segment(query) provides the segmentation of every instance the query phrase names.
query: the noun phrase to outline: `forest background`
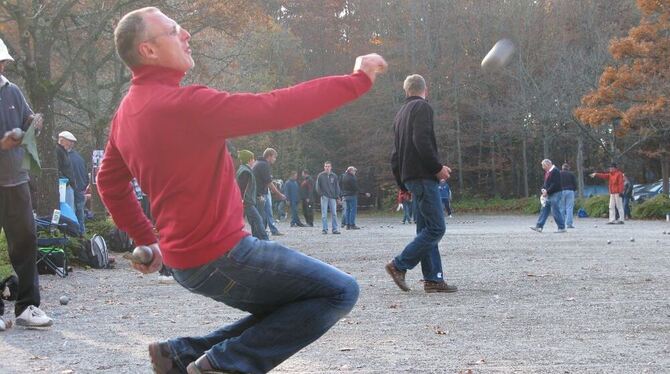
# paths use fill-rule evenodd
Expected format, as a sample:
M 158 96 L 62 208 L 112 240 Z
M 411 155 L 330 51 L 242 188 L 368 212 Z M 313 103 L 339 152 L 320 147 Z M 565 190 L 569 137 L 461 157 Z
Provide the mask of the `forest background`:
M 405 98 L 401 83 L 408 74 L 417 73 L 425 77 L 429 86 L 429 100 L 435 111 L 435 131 L 442 161 L 454 169 L 450 183 L 455 196 L 518 198 L 537 194 L 542 181 L 541 159 L 550 158 L 557 164 L 570 163 L 578 176 L 580 194 L 585 182 L 596 185 L 586 174 L 605 169 L 614 160 L 635 183 L 653 182 L 665 176 L 667 193 L 670 143 L 667 99 L 669 58 L 668 27 L 669 1 L 625 0 L 336 0 L 118 1 L 53 0 L 35 1 L 9 0 L 0 2 L 0 34 L 15 59 L 4 74 L 22 88 L 34 111 L 44 113 L 46 127 L 38 141 L 43 170 L 33 177 L 37 212 L 47 215 L 58 202 L 55 138 L 60 131 L 69 130 L 78 138 L 76 148 L 90 164 L 91 151 L 104 148 L 110 119 L 127 89 L 130 75 L 114 53 L 113 28 L 126 11 L 148 5 L 157 6 L 192 33 L 191 44 L 196 66 L 183 82 L 204 84 L 229 92 L 262 92 L 325 75 L 350 73 L 356 56 L 376 51 L 387 59 L 390 68 L 368 95 L 344 108 L 300 128 L 231 140 L 236 149 L 248 149 L 260 156 L 267 146 L 279 150 L 279 159 L 274 168 L 275 177 L 285 179 L 291 170 L 310 169 L 315 174 L 322 170 L 323 161 L 330 160 L 339 174 L 349 165 L 357 166 L 361 185 L 381 202 L 396 192 L 389 161 L 393 135 L 392 126 L 395 113 Z M 501 70 L 485 72 L 480 69 L 481 59 L 500 38 L 510 38 L 518 47 L 509 66 Z M 627 76 L 615 75 L 620 68 L 630 67 Z

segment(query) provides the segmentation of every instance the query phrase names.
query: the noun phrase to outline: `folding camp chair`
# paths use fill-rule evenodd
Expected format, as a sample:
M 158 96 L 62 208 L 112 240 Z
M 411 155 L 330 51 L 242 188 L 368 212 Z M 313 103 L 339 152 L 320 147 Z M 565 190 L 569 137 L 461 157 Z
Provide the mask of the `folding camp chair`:
M 38 234 L 37 242 L 38 250 L 36 263 L 40 274 L 55 274 L 63 278 L 68 275 L 68 259 L 65 249 L 68 242 L 67 231 L 67 224 L 63 223 L 59 223 L 55 224 L 46 219 L 36 218 L 35 221 Z M 62 236 L 54 236 L 59 234 Z

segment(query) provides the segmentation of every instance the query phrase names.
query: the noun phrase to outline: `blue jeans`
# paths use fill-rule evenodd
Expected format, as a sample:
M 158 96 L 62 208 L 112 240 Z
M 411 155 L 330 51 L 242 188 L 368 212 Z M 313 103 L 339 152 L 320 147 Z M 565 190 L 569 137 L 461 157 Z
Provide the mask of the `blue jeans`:
M 252 234 L 255 237 L 262 240 L 269 240 L 267 233 L 263 225 L 263 220 L 260 213 L 255 205 L 250 205 L 244 204 L 244 214 L 251 228 Z
M 80 231 L 83 235 L 85 231 L 85 216 L 84 212 L 85 204 L 85 197 L 83 191 L 74 191 L 74 208 L 75 214 L 79 223 Z
M 265 199 L 264 214 L 265 212 L 264 221 L 264 227 L 269 227 L 272 234 L 274 235 L 278 233 L 279 231 L 276 226 L 274 220 L 273 216 L 272 203 L 272 197 L 270 191 L 265 195 Z
M 438 245 L 446 230 L 445 223 L 437 181 L 426 179 L 406 181 L 405 185 L 413 195 L 414 203 L 417 208 L 415 218 L 417 235 L 393 261 L 398 270 L 404 271 L 414 268 L 420 261 L 424 280 L 442 282 L 443 278 L 441 260 Z
M 406 223 L 411 223 L 412 219 L 412 208 L 413 206 L 411 201 L 404 201 L 406 202 L 402 202 L 403 210 L 403 223 L 408 222 Z
M 291 201 L 290 204 L 291 218 L 291 222 L 289 223 L 293 224 L 298 225 L 296 224 L 301 224 L 298 214 L 298 202 L 297 200 L 295 201 Z
M 565 229 L 564 217 L 561 212 L 562 210 L 560 206 L 562 197 L 563 195 L 561 190 L 552 194 L 548 196 L 545 206 L 541 208 L 540 215 L 537 222 L 536 227 L 543 228 L 546 221 L 549 215 L 550 210 L 559 230 Z
M 331 218 L 332 230 L 333 232 L 338 231 L 337 215 L 336 206 L 337 206 L 336 199 L 332 198 L 329 198 L 325 196 L 321 196 L 321 202 L 322 224 L 323 231 L 327 231 L 328 227 L 327 221 L 328 209 L 331 213 Z
M 357 213 L 357 196 L 344 196 L 344 200 L 346 201 L 346 209 L 344 214 L 346 217 L 346 224 L 351 226 L 355 226 L 355 221 Z
M 563 215 L 565 219 L 565 226 L 569 227 L 573 226 L 574 203 L 575 199 L 575 191 L 571 190 L 563 190 L 562 193 L 563 194 L 562 199 Z
M 320 337 L 353 308 L 359 295 L 359 288 L 354 278 L 332 266 L 272 241 L 262 241 L 252 237 L 245 237 L 233 249 L 221 257 L 200 267 L 184 270 L 173 269 L 174 279 L 189 291 L 208 297 L 232 307 L 249 312 L 250 316 L 200 337 L 182 337 L 169 340 L 168 344 L 178 366 L 183 370 L 188 364 L 204 354 L 216 369 L 248 373 L 266 373 L 294 354 Z M 191 310 L 205 314 L 212 312 L 198 305 L 193 305 Z

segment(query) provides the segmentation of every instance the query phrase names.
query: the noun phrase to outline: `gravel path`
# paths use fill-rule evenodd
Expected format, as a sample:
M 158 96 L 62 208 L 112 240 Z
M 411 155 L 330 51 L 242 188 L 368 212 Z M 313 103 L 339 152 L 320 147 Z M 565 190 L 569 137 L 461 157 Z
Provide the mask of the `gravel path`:
M 623 225 L 606 225 L 604 219 L 578 219 L 568 234 L 554 234 L 555 226 L 550 220 L 541 235 L 527 229 L 536 219 L 530 216 L 466 216 L 449 219 L 447 233 L 440 246 L 447 280 L 460 288 L 457 294 L 424 294 L 419 266 L 407 274 L 412 291 L 405 294 L 395 287 L 382 268 L 413 237 L 414 225 L 400 225 L 400 218 L 360 218 L 360 231 L 344 231 L 341 236 L 322 235 L 319 228 L 289 228 L 282 222 L 279 228 L 288 234 L 279 238 L 282 242 L 332 264 L 356 276 L 361 287 L 361 296 L 355 310 L 322 338 L 275 369 L 279 373 L 544 373 L 653 373 L 670 372 L 670 223 L 658 221 L 630 221 Z M 42 308 L 56 320 L 52 328 L 40 331 L 16 328 L 0 333 L 0 373 L 151 373 L 146 347 L 150 342 L 174 336 L 202 334 L 244 316 L 240 312 L 183 290 L 174 283 L 161 283 L 156 275 L 142 276 L 119 257 L 116 270 L 76 270 L 65 279 L 42 275 Z M 58 304 L 61 294 L 72 298 L 66 307 Z

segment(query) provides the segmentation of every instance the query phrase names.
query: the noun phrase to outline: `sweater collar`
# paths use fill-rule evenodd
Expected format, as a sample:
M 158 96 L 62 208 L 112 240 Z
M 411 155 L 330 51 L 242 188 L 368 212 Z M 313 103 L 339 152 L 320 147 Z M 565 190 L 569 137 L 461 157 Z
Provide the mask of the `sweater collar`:
M 425 102 L 425 99 L 419 96 L 411 96 L 406 98 L 405 103 L 415 100 L 419 99 L 420 100 L 424 100 Z
M 174 86 L 179 86 L 186 73 L 170 68 L 153 65 L 143 65 L 132 68 L 132 74 L 133 76 L 131 82 L 134 85 L 159 84 Z

